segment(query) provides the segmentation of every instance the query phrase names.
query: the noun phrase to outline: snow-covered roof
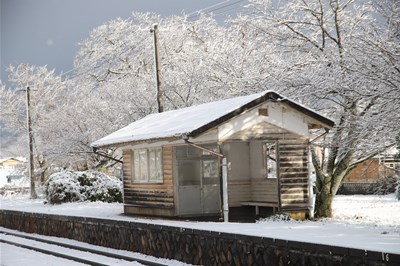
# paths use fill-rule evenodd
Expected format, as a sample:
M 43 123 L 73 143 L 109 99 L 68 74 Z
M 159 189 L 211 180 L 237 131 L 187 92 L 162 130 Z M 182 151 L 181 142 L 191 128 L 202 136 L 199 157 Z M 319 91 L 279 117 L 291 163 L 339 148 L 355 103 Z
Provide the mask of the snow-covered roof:
M 22 157 L 6 157 L 8 158 L 4 158 L 0 159 L 0 163 L 3 163 L 8 161 L 11 160 L 22 162 L 26 162 L 26 158 Z
M 283 102 L 317 120 L 325 127 L 332 127 L 335 123 L 328 118 L 308 108 L 285 97 L 273 91 L 265 91 L 265 92 L 222 100 L 170 111 L 148 115 L 142 119 L 138 120 L 119 130 L 111 134 L 92 143 L 92 147 L 101 147 L 133 142 L 178 139 L 184 134 L 191 137 L 195 137 L 209 129 L 218 125 L 259 104 L 268 100 L 273 100 Z

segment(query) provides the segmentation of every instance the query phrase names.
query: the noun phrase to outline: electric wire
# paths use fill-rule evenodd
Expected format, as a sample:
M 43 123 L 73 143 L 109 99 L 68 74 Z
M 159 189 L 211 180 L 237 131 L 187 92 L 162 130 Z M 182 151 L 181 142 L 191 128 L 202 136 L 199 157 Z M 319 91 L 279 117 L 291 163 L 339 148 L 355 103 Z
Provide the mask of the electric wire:
M 195 15 L 200 12 L 204 11 L 210 8 L 215 7 L 220 5 L 231 1 L 232 0 L 227 0 L 220 2 L 216 4 L 214 4 L 208 7 L 198 10 L 192 12 L 186 15 L 188 16 Z
M 189 20 L 196 18 L 198 18 L 203 11 L 204 11 L 205 14 L 209 14 L 214 12 L 215 11 L 221 10 L 227 7 L 233 6 L 245 1 L 249 1 L 247 0 L 239 0 L 232 2 L 234 0 L 227 0 L 220 2 L 201 9 L 192 12 L 187 15 L 186 19 Z M 81 73 L 70 76 L 67 77 L 71 79 L 76 78 L 88 74 L 93 69 L 89 69 L 86 71 Z M 241 8 L 243 6 L 240 6 L 225 10 L 215 14 L 213 15 L 221 15 L 233 10 Z M 61 77 L 76 70 L 76 68 L 75 67 L 65 72 L 60 74 Z M 173 26 L 178 25 L 179 22 L 176 22 L 169 26 Z M 147 38 L 147 37 L 143 40 L 144 42 Z
M 218 15 L 224 14 L 228 12 L 242 7 L 243 6 L 238 6 L 225 10 L 222 9 L 228 8 L 248 0 L 236 0 L 238 1 L 230 0 L 226 0 L 220 2 L 198 10 L 192 12 L 187 15 L 186 20 L 194 19 L 199 17 L 201 13 L 209 14 L 219 10 L 223 11 L 213 14 Z M 77 72 L 77 68 L 73 66 L 73 68 L 58 75 L 62 78 L 64 77 L 65 80 L 72 80 L 84 76 L 93 72 L 93 68 L 88 69 L 82 72 Z M 144 37 L 142 41 L 147 41 L 150 37 L 150 35 Z M 181 22 L 176 22 L 169 25 L 172 26 L 176 25 Z M 99 86 L 97 83 L 93 89 Z M 87 93 L 91 93 L 92 90 L 88 90 Z
M 229 3 L 231 1 L 229 0 L 230 1 L 224 1 L 219 4 L 228 3 L 228 4 L 215 8 L 215 9 L 207 10 L 207 9 L 207 8 L 197 11 L 191 13 L 191 15 L 188 15 L 188 19 L 190 19 L 194 18 L 199 17 L 202 11 L 206 10 L 208 11 L 203 12 L 206 14 L 214 13 L 212 12 L 217 11 L 225 8 L 228 7 L 232 6 L 247 0 L 239 0 L 232 3 Z M 218 13 L 218 15 L 220 14 L 224 14 L 224 12 L 220 12 L 222 13 Z M 232 10 L 234 10 L 233 8 Z M 215 15 L 217 15 L 216 13 Z

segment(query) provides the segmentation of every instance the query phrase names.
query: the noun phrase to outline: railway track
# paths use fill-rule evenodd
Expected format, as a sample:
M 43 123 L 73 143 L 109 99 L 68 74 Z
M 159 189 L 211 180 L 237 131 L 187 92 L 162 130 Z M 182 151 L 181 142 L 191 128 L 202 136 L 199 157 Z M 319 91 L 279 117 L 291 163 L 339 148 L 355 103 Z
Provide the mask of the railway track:
M 117 264 L 117 265 L 123 261 L 128 262 L 135 262 L 139 264 L 153 266 L 163 266 L 168 264 L 164 264 L 131 256 L 122 255 L 93 248 L 60 242 L 63 240 L 58 241 L 47 239 L 40 237 L 19 233 L 0 230 L 0 242 L 11 245 L 62 258 L 77 262 L 95 266 L 105 266 Z

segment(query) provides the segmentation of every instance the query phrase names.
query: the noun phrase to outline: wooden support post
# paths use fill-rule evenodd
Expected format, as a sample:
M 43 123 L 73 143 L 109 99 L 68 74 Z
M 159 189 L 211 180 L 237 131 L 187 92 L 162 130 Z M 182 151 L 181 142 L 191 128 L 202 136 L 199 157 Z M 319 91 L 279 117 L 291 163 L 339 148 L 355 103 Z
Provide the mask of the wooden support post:
M 30 104 L 30 89 L 28 86 L 26 90 L 27 118 L 28 139 L 29 151 L 29 166 L 28 170 L 30 181 L 30 195 L 32 199 L 36 199 L 37 197 L 36 191 L 35 188 L 35 179 L 34 168 L 33 147 L 33 139 L 31 123 Z
M 158 40 L 158 25 L 154 24 L 153 29 L 149 30 L 153 33 L 154 39 L 155 61 L 156 73 L 156 78 L 157 96 L 158 112 L 160 113 L 164 111 L 163 89 L 161 83 L 160 68 L 161 68 L 159 55 Z
M 228 191 L 227 172 L 227 168 L 228 166 L 226 157 L 223 157 L 222 160 L 222 183 L 223 201 L 223 206 L 224 222 L 229 222 L 229 214 L 228 195 Z

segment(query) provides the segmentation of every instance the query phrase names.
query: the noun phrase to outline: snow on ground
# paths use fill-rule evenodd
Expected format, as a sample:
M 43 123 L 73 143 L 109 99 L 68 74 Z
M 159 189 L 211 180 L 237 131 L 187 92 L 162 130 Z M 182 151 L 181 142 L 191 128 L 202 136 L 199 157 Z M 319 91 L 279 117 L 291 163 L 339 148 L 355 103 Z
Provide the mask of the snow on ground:
M 7 244 L 0 243 L 0 251 L 1 249 L 0 259 L 1 265 L 8 266 L 8 265 L 17 266 L 21 266 L 32 265 L 33 262 L 35 263 L 33 265 L 47 265 L 51 266 L 62 265 L 69 265 L 73 266 L 78 265 L 86 265 L 84 264 L 45 254 Z
M 335 220 L 353 224 L 368 224 L 372 226 L 385 227 L 389 227 L 398 232 L 400 231 L 400 201 L 395 199 L 395 194 L 390 194 L 382 196 L 368 195 L 352 195 L 348 196 L 338 195 L 335 198 L 333 205 Z
M 155 219 L 148 219 L 123 216 L 123 204 L 92 202 L 94 203 L 70 203 L 59 205 L 53 205 L 43 204 L 43 199 L 32 200 L 25 196 L 1 197 L 1 209 L 17 210 L 30 212 L 104 218 L 111 219 L 132 221 L 142 223 L 149 223 L 222 232 L 242 234 L 313 243 L 355 248 L 388 253 L 400 254 L 400 201 L 396 200 L 394 194 L 384 196 L 365 196 L 361 195 L 351 196 L 336 196 L 333 206 L 335 218 L 317 221 L 276 221 L 269 219 L 261 220 L 257 223 L 228 223 L 206 222 L 178 221 Z

